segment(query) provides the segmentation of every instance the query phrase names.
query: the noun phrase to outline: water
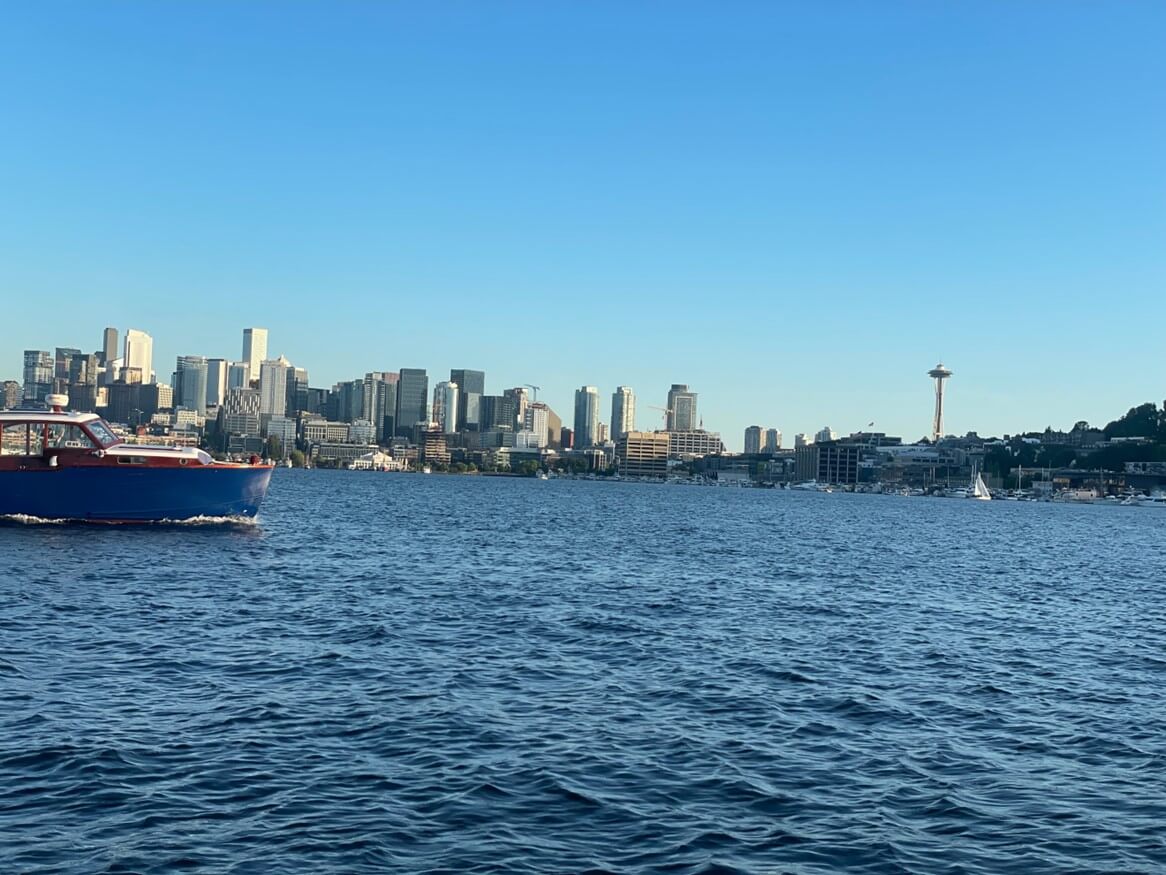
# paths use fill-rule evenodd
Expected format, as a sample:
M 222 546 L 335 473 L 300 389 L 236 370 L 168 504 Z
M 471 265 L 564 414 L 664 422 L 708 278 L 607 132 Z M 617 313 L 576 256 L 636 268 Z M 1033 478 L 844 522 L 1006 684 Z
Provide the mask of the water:
M 5 525 L 0 537 L 0 872 L 539 872 L 1149 872 L 1166 867 L 1166 514 L 1147 509 L 810 494 L 580 482 L 278 471 L 259 526 L 96 527 Z

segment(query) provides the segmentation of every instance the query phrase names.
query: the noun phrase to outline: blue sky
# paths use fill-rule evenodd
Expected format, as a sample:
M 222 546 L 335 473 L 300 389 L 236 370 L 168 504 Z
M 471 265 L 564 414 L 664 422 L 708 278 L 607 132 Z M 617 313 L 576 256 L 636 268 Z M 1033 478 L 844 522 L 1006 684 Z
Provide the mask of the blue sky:
M 779 426 L 787 436 L 829 425 L 844 433 L 872 422 L 912 440 L 928 432 L 933 394 L 925 372 L 941 359 L 955 371 L 948 394 L 948 430 L 994 433 L 1112 419 L 1134 404 L 1166 397 L 1166 16 L 1164 3 L 671 3 L 37 2 L 0 10 L 0 378 L 19 378 L 23 348 L 98 347 L 102 326 L 139 327 L 155 335 L 155 368 L 167 375 L 179 353 L 238 357 L 244 325 L 268 326 L 273 345 L 323 386 L 370 371 L 425 366 L 435 382 L 456 366 L 486 369 L 488 392 L 530 382 L 568 420 L 576 386 L 632 384 L 640 400 L 639 426 L 651 427 L 673 381 L 698 390 L 703 421 L 739 450 L 745 425 Z

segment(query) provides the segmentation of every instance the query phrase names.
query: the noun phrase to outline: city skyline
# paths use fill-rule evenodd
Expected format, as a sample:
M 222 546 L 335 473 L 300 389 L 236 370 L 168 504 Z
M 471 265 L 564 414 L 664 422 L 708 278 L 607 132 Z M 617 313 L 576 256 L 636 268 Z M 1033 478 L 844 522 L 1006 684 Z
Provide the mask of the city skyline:
M 569 421 L 574 391 L 586 381 L 606 400 L 619 384 L 636 388 L 643 428 L 673 381 L 696 388 L 704 421 L 737 447 L 747 425 L 767 422 L 787 433 L 876 428 L 913 440 L 929 434 L 935 389 L 920 371 L 942 360 L 958 372 L 945 395 L 946 431 L 994 433 L 1110 420 L 1131 404 L 1166 398 L 1166 361 L 1128 325 L 1166 319 L 1166 217 L 1156 194 L 1166 183 L 1161 5 L 1003 7 L 990 17 L 978 10 L 905 4 L 837 10 L 743 5 L 727 16 L 599 4 L 585 9 L 528 5 L 448 14 L 419 7 L 341 6 L 344 12 L 205 4 L 198 17 L 173 7 L 99 8 L 65 3 L 71 27 L 38 7 L 14 8 L 6 23 L 4 63 L 25 86 L 6 95 L 7 116 L 20 135 L 0 143 L 10 213 L 0 274 L 6 305 L 0 340 L 10 370 L 24 349 L 99 348 L 91 326 L 143 326 L 156 338 L 152 366 L 166 380 L 178 355 L 236 357 L 237 326 L 267 326 L 273 346 L 324 386 L 389 366 L 477 363 L 502 387 L 530 384 Z

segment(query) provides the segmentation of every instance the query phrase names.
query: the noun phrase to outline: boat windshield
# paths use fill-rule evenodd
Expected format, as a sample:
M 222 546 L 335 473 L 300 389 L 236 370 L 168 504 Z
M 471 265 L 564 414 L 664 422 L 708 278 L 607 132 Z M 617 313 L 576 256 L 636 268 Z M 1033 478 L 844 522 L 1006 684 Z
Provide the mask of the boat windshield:
M 103 450 L 119 442 L 119 440 L 113 433 L 105 422 L 101 420 L 93 420 L 87 423 L 87 427 L 90 433 Z

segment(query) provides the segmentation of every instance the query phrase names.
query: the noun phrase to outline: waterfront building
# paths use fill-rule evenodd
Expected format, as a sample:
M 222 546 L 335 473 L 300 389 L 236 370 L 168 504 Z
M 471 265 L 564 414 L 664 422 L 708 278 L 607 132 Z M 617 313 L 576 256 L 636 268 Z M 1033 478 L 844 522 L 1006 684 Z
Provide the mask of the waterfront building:
M 207 407 L 216 407 L 221 406 L 224 400 L 228 386 L 228 374 L 229 364 L 225 358 L 208 358 L 207 363 L 207 385 L 205 403 Z
M 418 423 L 427 424 L 429 420 L 428 411 L 429 394 L 427 373 L 424 369 L 402 368 L 398 374 L 394 435 L 400 437 L 411 438 Z
M 760 453 L 762 445 L 762 426 L 753 425 L 746 428 L 744 435 L 744 445 L 743 452 L 747 455 Z
M 599 419 L 599 400 L 598 389 L 594 386 L 584 386 L 575 391 L 575 410 L 573 436 L 575 449 L 586 449 L 597 443 Z
M 262 363 L 268 358 L 268 330 L 264 328 L 244 328 L 243 333 L 242 359 L 248 366 L 248 380 L 253 381 L 261 379 L 261 371 Z
M 152 383 L 155 379 L 152 362 L 153 339 L 148 333 L 135 329 L 128 329 L 124 340 L 123 369 L 138 369 L 141 383 Z
M 0 395 L 0 409 L 12 409 L 17 407 L 21 403 L 22 397 L 22 387 L 20 383 L 11 380 L 3 381 L 2 388 L 2 395 Z
M 858 483 L 861 457 L 864 448 L 862 444 L 833 440 L 827 440 L 801 446 L 795 450 L 795 477 L 801 481 L 814 480 L 822 484 L 853 485 Z
M 485 393 L 485 371 L 462 369 L 451 369 L 449 382 L 456 384 L 459 388 L 456 430 L 461 431 L 467 430 L 474 431 L 478 429 L 479 425 L 478 413 L 479 407 L 479 400 Z
M 612 401 L 610 430 L 613 437 L 617 439 L 625 433 L 635 430 L 635 396 L 632 387 L 618 386 L 613 394 Z
M 448 465 L 451 459 L 445 434 L 438 428 L 424 431 L 420 436 L 418 458 L 428 464 L 435 464 Z M 451 422 L 456 418 L 456 405 L 452 411 Z
M 442 381 L 437 384 L 434 390 L 433 401 L 433 421 L 437 423 L 442 434 L 453 434 L 457 433 L 459 388 L 456 383 L 449 381 Z
M 666 420 L 666 430 L 671 431 L 690 432 L 698 430 L 699 426 L 697 411 L 697 393 L 689 391 L 687 384 L 673 384 L 668 394 Z
M 713 433 L 698 429 L 684 431 L 672 431 L 666 432 L 669 439 L 669 458 L 686 459 L 700 458 L 706 455 L 724 453 L 725 449 L 719 433 Z
M 22 383 L 23 387 L 23 400 L 34 402 L 42 401 L 52 392 L 54 373 L 54 358 L 48 351 L 36 350 L 24 350 Z
M 203 356 L 178 356 L 173 381 L 176 407 L 205 413 L 208 393 L 209 371 L 208 360 Z
M 766 430 L 765 435 L 765 439 L 762 452 L 768 454 L 776 454 L 782 447 L 782 433 L 779 429 L 771 428 Z
M 259 379 L 260 417 L 285 415 L 287 407 L 287 383 L 293 367 L 283 355 L 276 359 L 265 360 L 260 364 Z M 263 329 L 252 329 L 258 331 Z
M 618 437 L 615 454 L 617 469 L 621 477 L 636 477 L 665 478 L 667 474 L 670 441 L 669 432 L 646 432 L 628 431 Z
M 374 424 L 367 420 L 358 420 L 348 425 L 348 442 L 356 444 L 363 444 L 370 445 L 376 443 L 376 430 Z
M 267 420 L 266 429 L 268 438 L 274 437 L 278 439 L 285 454 L 295 445 L 296 433 L 296 420 L 283 416 L 272 416 Z
M 308 444 L 333 443 L 347 443 L 349 439 L 349 432 L 350 424 L 345 422 L 333 422 L 320 419 L 309 419 L 303 421 L 301 425 L 301 436 L 303 441 Z

